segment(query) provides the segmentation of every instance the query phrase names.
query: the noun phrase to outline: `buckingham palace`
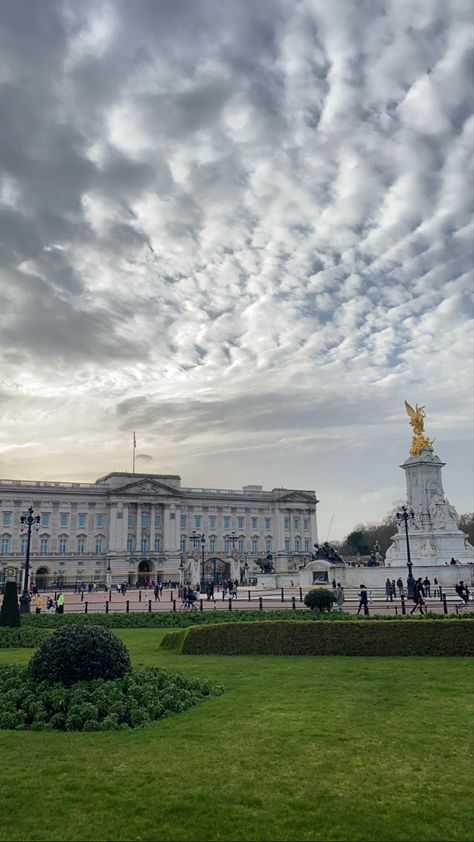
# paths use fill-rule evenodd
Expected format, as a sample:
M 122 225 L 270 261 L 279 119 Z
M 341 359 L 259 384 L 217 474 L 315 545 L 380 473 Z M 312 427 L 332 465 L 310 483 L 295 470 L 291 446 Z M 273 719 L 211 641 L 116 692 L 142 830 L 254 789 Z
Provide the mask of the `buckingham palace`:
M 0 480 L 0 569 L 3 578 L 7 569 L 20 575 L 28 543 L 20 523 L 32 506 L 37 522 L 31 536 L 30 555 L 31 581 L 43 587 L 73 585 L 94 582 L 109 585 L 124 581 L 131 585 L 148 578 L 155 581 L 207 579 L 216 581 L 233 576 L 243 582 L 257 573 L 261 559 L 270 559 L 276 572 L 295 572 L 310 559 L 313 545 L 318 542 L 316 513 L 317 499 L 314 491 L 277 488 L 265 491 L 260 485 L 246 485 L 240 490 L 181 487 L 180 476 L 113 472 L 90 483 L 14 480 Z

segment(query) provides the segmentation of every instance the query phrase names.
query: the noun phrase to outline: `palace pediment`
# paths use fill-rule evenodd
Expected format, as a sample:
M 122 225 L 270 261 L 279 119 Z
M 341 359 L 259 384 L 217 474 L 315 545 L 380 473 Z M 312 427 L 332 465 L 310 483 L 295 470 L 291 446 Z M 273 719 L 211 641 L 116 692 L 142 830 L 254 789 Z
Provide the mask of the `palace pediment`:
M 313 504 L 318 502 L 315 496 L 305 492 L 301 491 L 294 491 L 284 495 L 278 499 L 279 503 L 283 502 L 294 503 Z
M 182 497 L 186 496 L 184 492 L 153 479 L 140 479 L 135 481 L 129 482 L 113 490 L 114 495 L 126 494 L 127 496 L 132 495 L 139 495 L 148 494 L 152 496 L 167 496 Z

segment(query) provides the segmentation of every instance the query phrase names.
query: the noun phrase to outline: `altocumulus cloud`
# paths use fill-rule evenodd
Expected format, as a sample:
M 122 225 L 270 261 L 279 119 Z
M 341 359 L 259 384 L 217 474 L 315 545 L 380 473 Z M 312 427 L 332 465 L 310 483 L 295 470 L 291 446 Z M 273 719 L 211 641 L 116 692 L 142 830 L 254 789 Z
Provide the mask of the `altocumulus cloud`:
M 461 475 L 471 430 L 472 348 L 472 14 L 469 0 L 412 0 L 323 3 L 312 0 L 208 0 L 77 2 L 61 0 L 6 0 L 0 8 L 0 185 L 1 473 L 6 476 L 94 479 L 101 472 L 130 466 L 129 431 L 135 429 L 148 471 L 181 472 L 187 484 L 237 486 L 248 481 L 313 488 L 328 501 L 343 532 L 356 519 L 382 516 L 401 481 L 395 466 L 406 454 L 409 438 L 401 408 L 404 396 L 427 404 L 443 455 L 460 468 L 454 502 L 468 508 L 468 480 Z

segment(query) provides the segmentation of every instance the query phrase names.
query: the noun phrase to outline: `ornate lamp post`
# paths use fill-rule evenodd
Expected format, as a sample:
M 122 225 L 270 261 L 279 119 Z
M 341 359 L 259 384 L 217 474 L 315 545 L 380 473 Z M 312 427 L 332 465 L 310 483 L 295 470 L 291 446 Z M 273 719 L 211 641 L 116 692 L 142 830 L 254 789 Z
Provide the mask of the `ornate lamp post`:
M 407 559 L 408 575 L 407 580 L 408 598 L 412 599 L 414 595 L 414 586 L 415 580 L 413 576 L 412 569 L 413 565 L 411 561 L 408 526 L 408 522 L 414 522 L 415 514 L 412 508 L 408 509 L 406 506 L 402 506 L 401 512 L 396 512 L 397 521 L 400 525 L 403 520 L 405 528 L 406 545 L 407 551 Z
M 201 545 L 201 563 L 202 567 L 201 582 L 201 591 L 204 586 L 204 574 L 205 552 L 205 545 L 206 539 L 204 533 L 198 535 L 194 530 L 193 533 L 190 537 L 194 547 Z
M 231 535 L 227 535 L 223 537 L 228 541 L 233 544 L 232 545 L 232 549 L 236 548 L 235 547 L 235 544 L 238 540 L 235 534 L 235 531 L 232 531 Z
M 25 572 L 24 576 L 23 589 L 19 602 L 20 613 L 30 613 L 29 583 L 30 559 L 30 551 L 32 527 L 34 526 L 37 531 L 40 527 L 41 517 L 38 515 L 33 517 L 33 506 L 28 507 L 28 516 L 20 516 L 21 531 L 27 528 L 27 541 L 25 561 Z

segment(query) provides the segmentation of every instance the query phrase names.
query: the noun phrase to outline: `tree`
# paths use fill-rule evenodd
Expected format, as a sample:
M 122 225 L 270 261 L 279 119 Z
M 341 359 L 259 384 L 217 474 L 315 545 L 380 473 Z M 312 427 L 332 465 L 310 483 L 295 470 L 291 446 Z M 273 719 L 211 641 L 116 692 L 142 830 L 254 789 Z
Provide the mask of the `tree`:
M 461 515 L 460 515 L 458 523 L 459 529 L 463 531 L 468 537 L 469 542 L 474 546 L 474 513 L 466 513 Z
M 0 626 L 20 627 L 20 615 L 19 611 L 17 587 L 16 582 L 12 581 L 7 581 L 5 586 L 2 606 L 0 612 Z

